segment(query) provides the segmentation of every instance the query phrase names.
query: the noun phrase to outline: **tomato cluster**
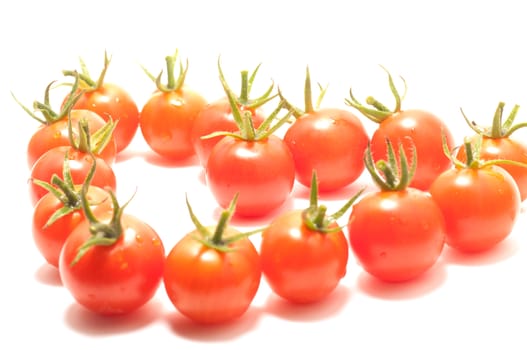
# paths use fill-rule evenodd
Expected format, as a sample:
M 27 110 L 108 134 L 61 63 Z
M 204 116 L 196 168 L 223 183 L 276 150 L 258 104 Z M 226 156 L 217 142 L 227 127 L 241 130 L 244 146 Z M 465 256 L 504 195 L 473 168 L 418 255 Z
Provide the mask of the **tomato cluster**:
M 30 116 L 42 123 L 28 142 L 27 160 L 30 171 L 29 191 L 34 210 L 32 229 L 35 243 L 45 260 L 58 269 L 63 283 L 80 305 L 102 315 L 128 314 L 148 302 L 162 284 L 175 309 L 193 321 L 206 324 L 226 322 L 241 317 L 250 306 L 264 278 L 274 293 L 295 304 L 315 303 L 329 296 L 347 274 L 350 250 L 366 273 L 386 282 L 403 282 L 419 277 L 436 263 L 446 246 L 469 254 L 491 249 L 511 234 L 527 192 L 527 147 L 510 136 L 525 124 L 514 124 L 517 108 L 502 122 L 503 102 L 498 107 L 491 127 L 480 127 L 463 115 L 474 132 L 457 147 L 446 123 L 429 111 L 402 108 L 402 98 L 390 73 L 386 71 L 395 106 L 392 110 L 370 96 L 363 105 L 352 93 L 342 106 L 319 107 L 326 90 L 322 89 L 316 105 L 312 103 L 311 78 L 307 68 L 304 89 L 305 107 L 295 107 L 273 83 L 261 96 L 251 99 L 250 94 L 259 66 L 250 74 L 243 70 L 240 95 L 231 90 L 218 61 L 218 75 L 225 94 L 212 102 L 185 84 L 188 67 L 176 54 L 166 57 L 166 71 L 156 76 L 143 69 L 156 86 L 141 109 L 121 86 L 104 82 L 110 59 L 105 53 L 104 68 L 97 81 L 92 80 L 82 60 L 81 71 L 64 70 L 63 77 L 74 80 L 57 113 L 50 106 L 51 83 L 46 88 L 44 102 L 34 102 L 33 111 L 17 101 Z M 173 162 L 196 156 L 205 174 L 205 183 L 223 213 L 214 225 L 203 226 L 186 198 L 186 205 L 195 230 L 184 234 L 171 249 L 166 249 L 161 237 L 149 224 L 126 212 L 127 203 L 120 204 L 115 193 L 118 180 L 113 171 L 117 155 L 128 147 L 138 130 L 153 153 Z M 319 193 L 338 193 L 353 185 L 365 170 L 376 187 L 357 190 L 341 209 L 331 215 L 319 200 Z M 311 190 L 309 205 L 301 209 L 290 209 L 283 204 L 292 197 L 295 182 Z M 247 219 L 264 218 L 267 224 L 255 231 L 241 232 L 229 222 L 235 216 Z M 379 124 L 369 136 L 359 114 Z M 254 235 L 261 235 L 259 247 L 250 239 Z M 168 83 L 161 83 L 165 72 Z M 179 60 L 179 75 L 174 74 Z M 345 224 L 337 223 L 344 216 Z

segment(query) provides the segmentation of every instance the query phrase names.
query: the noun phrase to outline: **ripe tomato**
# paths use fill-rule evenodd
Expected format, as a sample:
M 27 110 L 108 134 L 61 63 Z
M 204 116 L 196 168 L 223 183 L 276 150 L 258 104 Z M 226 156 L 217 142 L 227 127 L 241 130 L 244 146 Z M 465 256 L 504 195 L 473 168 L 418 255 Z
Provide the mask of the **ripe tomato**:
M 64 243 L 59 260 L 59 272 L 63 283 L 78 303 L 89 310 L 102 315 L 119 315 L 134 311 L 148 302 L 155 294 L 162 280 L 165 257 L 164 246 L 159 236 L 151 226 L 136 217 L 122 212 L 124 208 L 119 206 L 112 191 L 108 193 L 112 195 L 113 211 L 101 212 L 97 218 L 87 209 L 88 205 L 84 196 L 82 207 L 88 220 L 81 222 L 69 236 Z
M 483 160 L 492 160 L 497 159 L 510 160 L 521 163 L 527 164 L 527 144 L 518 139 L 514 139 L 513 133 L 520 128 L 527 126 L 522 123 L 518 124 L 514 124 L 514 119 L 519 108 L 517 104 L 513 109 L 510 115 L 506 120 L 502 122 L 502 118 L 504 103 L 500 102 L 495 114 L 491 128 L 483 128 L 470 121 L 465 117 L 468 124 L 475 132 L 470 141 L 473 145 L 482 135 L 479 157 Z M 520 191 L 521 202 L 527 198 L 527 167 L 516 165 L 518 164 L 504 163 L 498 164 L 512 175 Z M 460 147 L 456 155 L 457 159 L 462 162 L 467 162 L 466 151 L 464 147 Z
M 118 153 L 125 149 L 131 142 L 138 128 L 139 122 L 139 111 L 135 102 L 131 96 L 122 86 L 104 81 L 111 59 L 105 51 L 104 64 L 103 69 L 97 81 L 92 80 L 84 62 L 81 60 L 82 73 L 80 76 L 83 93 L 73 106 L 74 109 L 84 109 L 92 111 L 101 116 L 106 122 L 111 120 L 117 123 L 114 131 L 114 135 L 116 146 L 116 152 Z M 76 73 L 71 71 L 64 71 L 64 75 L 68 76 Z
M 295 162 L 296 174 L 296 179 L 305 186 L 310 186 L 312 170 L 316 171 L 319 182 L 318 187 L 321 192 L 338 190 L 354 182 L 362 173 L 364 169 L 362 158 L 369 139 L 367 132 L 359 119 L 352 113 L 343 109 L 313 107 L 311 100 L 311 87 L 309 69 L 306 70 L 305 97 L 306 105 L 304 111 L 300 111 L 297 107 L 292 109 L 297 118 L 287 129 L 284 135 L 284 140 L 291 151 Z M 326 91 L 322 90 L 321 98 Z
M 152 94 L 141 110 L 139 122 L 139 127 L 146 142 L 152 150 L 161 156 L 175 160 L 179 160 L 189 158 L 195 154 L 190 135 L 195 118 L 207 103 L 204 97 L 195 91 L 184 85 L 184 81 L 188 66 L 183 70 L 181 65 L 180 74 L 178 80 L 173 79 L 174 64 L 177 55 L 166 57 L 167 65 L 167 74 L 170 82 L 166 85 L 160 84 L 160 76 L 156 81 L 158 90 Z
M 346 274 L 349 252 L 348 241 L 336 220 L 342 215 L 358 196 L 354 196 L 336 215 L 326 215 L 326 206 L 317 204 L 317 193 L 316 176 L 313 176 L 310 207 L 303 209 L 287 211 L 274 218 L 268 226 L 263 230 L 260 248 L 260 253 L 262 264 L 262 272 L 273 291 L 281 297 L 294 303 L 308 303 L 320 301 L 332 292 Z
M 347 104 L 355 108 L 371 120 L 378 123 L 378 127 L 371 136 L 371 150 L 375 161 L 382 159 L 387 153 L 386 139 L 390 140 L 392 144 L 403 144 L 405 152 L 410 152 L 415 147 L 419 161 L 410 186 L 422 190 L 427 190 L 436 177 L 441 173 L 451 167 L 452 161 L 444 154 L 442 146 L 442 134 L 446 135 L 446 142 L 450 148 L 453 144 L 453 137 L 447 125 L 436 115 L 424 110 L 416 109 L 401 109 L 401 98 L 394 85 L 390 73 L 388 73 L 391 90 L 396 100 L 396 107 L 391 111 L 372 97 L 368 98 L 366 102 L 375 108 L 366 107 L 357 101 L 350 91 L 351 98 L 346 100 Z
M 71 198 L 72 201 L 64 196 L 58 196 L 51 192 L 47 192 L 35 205 L 32 220 L 32 232 L 34 241 L 39 251 L 48 263 L 57 268 L 62 247 L 66 239 L 79 223 L 85 220 L 85 215 L 81 208 L 77 198 Z M 96 212 L 105 211 L 111 211 L 111 200 L 108 194 L 104 189 L 90 185 L 86 194 L 89 203 Z
M 457 161 L 455 167 L 444 172 L 436 179 L 430 188 L 430 194 L 440 207 L 446 221 L 446 243 L 453 248 L 465 252 L 480 252 L 491 248 L 506 238 L 512 230 L 520 212 L 521 199 L 519 190 L 512 176 L 500 166 L 493 162 L 468 157 L 466 164 Z M 466 140 L 464 147 L 472 148 L 470 140 Z
M 366 272 L 381 280 L 389 282 L 400 282 L 409 280 L 417 277 L 432 267 L 438 259 L 443 249 L 445 240 L 445 222 L 440 208 L 428 193 L 408 186 L 415 169 L 415 165 L 418 160 L 414 152 L 413 168 L 409 172 L 402 144 L 399 149 L 401 168 L 399 173 L 398 167 L 391 144 L 387 141 L 389 151 L 388 162 L 374 163 L 370 148 L 366 157 L 366 166 L 376 183 L 380 186 L 380 190 L 368 193 L 357 203 L 353 207 L 347 224 L 350 246 L 355 256 Z M 396 174 L 401 174 L 400 178 L 396 181 Z
M 242 113 L 236 102 L 234 95 L 220 73 L 220 78 L 232 109 L 233 116 L 238 126 L 238 131 L 233 133 L 225 132 L 216 134 L 224 136 L 211 150 L 205 170 L 207 183 L 212 193 L 220 206 L 225 208 L 235 195 L 239 195 L 236 211 L 236 215 L 250 217 L 262 216 L 281 206 L 288 198 L 292 191 L 295 179 L 294 161 L 290 151 L 284 141 L 273 133 L 285 123 L 291 117 L 291 111 L 272 125 L 274 120 L 284 105 L 280 103 L 258 128 L 254 127 L 251 114 Z
M 55 82 L 50 83 L 46 88 L 44 102 L 34 101 L 34 108 L 42 114 L 42 118 L 38 116 L 22 104 L 17 100 L 18 103 L 30 116 L 41 124 L 30 137 L 27 148 L 27 164 L 30 169 L 38 158 L 47 151 L 52 148 L 60 146 L 67 146 L 71 144 L 69 129 L 69 118 L 71 122 L 72 131 L 75 136 L 79 136 L 78 124 L 81 119 L 86 119 L 90 132 L 95 133 L 104 128 L 106 122 L 97 114 L 91 111 L 85 110 L 71 110 L 72 106 L 80 95 L 73 93 L 77 88 L 78 80 L 73 85 L 72 94 L 68 94 L 69 98 L 65 100 L 61 109 L 58 113 L 53 111 L 49 102 L 50 98 L 49 93 Z M 92 137 L 92 149 L 94 154 L 106 160 L 109 165 L 114 164 L 116 153 L 116 147 L 113 135 L 110 135 L 108 141 L 102 137 Z
M 196 224 L 196 229 L 180 239 L 167 255 L 164 273 L 164 284 L 167 295 L 177 310 L 190 319 L 196 322 L 205 324 L 224 323 L 240 317 L 248 310 L 259 288 L 261 277 L 261 268 L 259 254 L 247 235 L 242 234 L 227 224 L 234 209 L 233 199 L 229 209 L 223 212 L 216 226 L 204 227 L 197 221 L 189 205 L 190 214 Z
M 294 161 L 289 150 L 281 138 L 275 135 L 269 135 L 266 139 L 254 141 L 248 141 L 229 136 L 224 137 L 211 151 L 206 168 L 206 177 L 208 186 L 220 206 L 226 207 L 235 194 L 239 192 L 239 198 L 236 210 L 236 215 L 250 217 L 262 216 L 283 205 L 292 192 L 295 176 Z
M 46 182 L 50 182 L 53 175 L 62 176 L 66 156 L 70 167 L 72 180 L 74 184 L 82 184 L 85 180 L 94 162 L 96 163 L 96 169 L 91 184 L 97 187 L 104 188 L 108 187 L 115 191 L 116 189 L 116 177 L 112 167 L 105 162 L 102 158 L 89 156 L 90 154 L 70 146 L 59 146 L 51 149 L 45 153 L 36 161 L 31 170 L 29 190 L 31 200 L 34 206 L 48 191 L 40 186 L 34 183 L 34 179 Z
M 201 138 L 204 136 L 220 131 L 234 132 L 238 130 L 229 101 L 228 97 L 223 97 L 215 101 L 206 105 L 196 117 L 191 133 L 191 138 L 194 150 L 202 166 L 205 167 L 210 153 L 213 147 L 221 138 L 220 136 L 209 138 Z M 252 85 L 259 67 L 259 65 L 248 78 L 248 71 L 241 71 L 241 93 L 236 98 L 236 102 L 242 113 L 251 112 L 253 125 L 257 127 L 262 123 L 265 117 L 262 106 L 275 96 L 270 96 L 272 91 L 273 85 L 261 96 L 255 99 L 250 99 L 249 97 Z M 220 77 L 224 77 L 220 67 L 219 67 Z

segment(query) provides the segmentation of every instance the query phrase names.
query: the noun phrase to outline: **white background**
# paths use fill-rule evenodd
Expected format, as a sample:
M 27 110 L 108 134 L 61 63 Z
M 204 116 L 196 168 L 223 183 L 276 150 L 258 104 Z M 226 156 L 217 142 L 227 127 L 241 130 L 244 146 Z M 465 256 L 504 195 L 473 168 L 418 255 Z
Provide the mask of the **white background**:
M 30 229 L 31 208 L 27 192 L 26 143 L 37 124 L 11 98 L 10 91 L 28 105 L 43 98 L 44 87 L 51 81 L 62 77 L 61 70 L 77 68 L 79 55 L 86 61 L 94 76 L 98 76 L 106 49 L 113 57 L 106 79 L 126 87 L 141 108 L 153 86 L 138 64 L 143 64 L 155 72 L 164 68 L 164 57 L 177 49 L 190 63 L 187 82 L 211 101 L 223 94 L 217 77 L 216 60 L 221 53 L 225 74 L 236 90 L 240 70 L 262 65 L 254 91 L 256 96 L 272 79 L 301 107 L 305 66 L 309 65 L 313 81 L 331 85 L 322 106 L 336 105 L 345 108 L 344 101 L 351 85 L 359 98 L 373 94 L 390 106 L 386 77 L 377 64 L 405 77 L 409 88 L 403 107 L 429 109 L 451 125 L 458 142 L 470 131 L 460 116 L 460 106 L 473 119 L 484 124 L 490 120 L 499 101 L 505 101 L 507 113 L 514 104 L 527 105 L 526 22 L 521 2 L 509 1 L 318 1 L 160 1 L 130 2 L 93 0 L 88 2 L 19 0 L 0 4 L 0 85 L 2 210 L 0 321 L 0 349 L 28 348 L 33 344 L 56 349 L 100 349 L 153 346 L 184 349 L 217 348 L 321 347 L 367 349 L 436 349 L 459 348 L 526 349 L 525 320 L 527 311 L 525 213 L 521 217 L 514 232 L 505 242 L 486 254 L 465 257 L 447 248 L 437 266 L 417 281 L 393 285 L 382 284 L 365 275 L 351 257 L 347 276 L 333 295 L 320 304 L 295 308 L 273 296 L 264 281 L 248 314 L 233 324 L 206 328 L 192 325 L 176 312 L 161 289 L 149 305 L 129 317 L 103 319 L 80 308 L 61 285 L 57 272 L 45 264 L 33 244 Z M 118 197 L 125 201 L 137 188 L 137 194 L 127 211 L 149 222 L 162 236 L 167 250 L 185 233 L 192 229 L 182 194 L 187 191 L 196 213 L 206 224 L 216 219 L 219 210 L 203 181 L 203 173 L 195 162 L 168 166 L 150 153 L 139 134 L 115 167 L 118 179 Z M 306 190 L 297 185 L 288 206 L 305 207 Z M 336 209 L 357 188 L 352 186 L 338 198 L 327 198 L 327 206 Z M 233 223 L 242 228 L 264 224 L 266 220 Z M 517 121 L 526 121 L 526 111 L 521 109 Z M 371 131 L 375 125 L 365 120 L 364 125 Z M 363 176 L 357 186 L 369 181 Z

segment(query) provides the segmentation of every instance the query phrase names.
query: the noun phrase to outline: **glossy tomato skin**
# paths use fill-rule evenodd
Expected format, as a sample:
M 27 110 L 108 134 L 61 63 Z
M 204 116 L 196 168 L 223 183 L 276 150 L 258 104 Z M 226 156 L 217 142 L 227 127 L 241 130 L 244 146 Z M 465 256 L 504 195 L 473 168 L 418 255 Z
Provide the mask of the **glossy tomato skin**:
M 54 195 L 48 192 L 37 203 L 34 208 L 32 220 L 32 230 L 33 238 L 37 248 L 48 263 L 57 268 L 61 249 L 66 239 L 79 223 L 86 219 L 83 212 L 80 208 L 58 219 L 50 225 L 46 226 L 47 222 L 56 211 L 64 207 L 63 203 Z M 86 196 L 90 204 L 92 202 L 91 209 L 95 214 L 112 210 L 112 204 L 110 196 L 104 189 L 93 186 L 89 186 Z
M 122 234 L 113 245 L 105 246 L 94 246 L 87 251 L 75 265 L 70 264 L 76 256 L 79 248 L 90 236 L 88 220 L 81 222 L 65 241 L 59 260 L 59 272 L 63 283 L 78 303 L 93 312 L 103 315 L 117 315 L 124 314 L 134 311 L 148 302 L 155 294 L 162 280 L 165 256 L 164 246 L 160 238 L 154 230 L 147 224 L 133 216 L 124 213 L 121 219 L 123 229 Z M 107 212 L 107 216 L 102 215 L 99 219 L 109 221 L 111 214 Z
M 483 136 L 481 140 L 480 159 L 485 160 L 501 159 L 510 160 L 527 164 L 527 145 L 519 141 L 513 139 L 509 137 L 495 138 Z M 521 201 L 524 201 L 527 197 L 527 167 L 508 164 L 501 164 L 499 165 L 511 174 L 519 188 L 520 192 Z M 466 162 L 466 153 L 464 147 L 460 147 L 455 157 L 463 162 Z
M 452 162 L 444 153 L 442 145 L 442 134 L 443 132 L 447 140 L 447 145 L 450 150 L 453 146 L 453 137 L 446 124 L 435 115 L 426 111 L 413 109 L 415 110 L 404 110 L 393 115 L 382 121 L 374 132 L 371 138 L 371 147 L 374 160 L 386 159 L 387 150 L 386 139 L 389 139 L 393 145 L 398 145 L 401 141 L 404 146 L 406 154 L 410 155 L 414 147 L 416 148 L 418 161 L 416 171 L 409 186 L 422 190 L 427 190 L 436 177 L 451 166 Z
M 60 146 L 49 150 L 45 153 L 36 161 L 31 170 L 30 179 L 35 179 L 50 183 L 53 173 L 63 179 L 63 169 L 66 153 L 68 153 L 68 158 L 71 175 L 74 184 L 79 185 L 84 182 L 93 164 L 93 159 L 89 154 L 75 149 L 69 146 Z M 105 162 L 102 158 L 95 157 L 96 167 L 93 177 L 91 181 L 91 185 L 102 188 L 108 187 L 114 191 L 116 190 L 116 177 L 112 167 Z M 34 206 L 48 191 L 30 180 L 29 185 L 29 191 L 31 200 Z
M 41 125 L 33 134 L 28 142 L 27 155 L 27 159 L 28 167 L 31 168 L 36 161 L 47 151 L 52 148 L 60 146 L 68 146 L 71 144 L 68 134 L 68 120 L 67 117 L 53 123 Z M 76 135 L 78 135 L 78 121 L 83 118 L 87 120 L 90 133 L 92 134 L 105 125 L 105 121 L 98 115 L 90 110 L 72 110 L 70 114 L 73 129 Z M 97 156 L 103 158 L 110 165 L 114 163 L 116 156 L 116 146 L 114 137 L 112 136 L 108 144 Z
M 203 324 L 216 324 L 232 321 L 242 316 L 249 308 L 259 288 L 261 277 L 261 265 L 259 255 L 252 242 L 247 238 L 242 239 L 228 245 L 234 250 L 227 252 L 223 252 L 207 247 L 193 237 L 198 233 L 194 232 L 186 235 L 174 246 L 167 256 L 164 274 L 164 284 L 167 295 L 178 311 L 195 322 Z M 229 227 L 225 233 L 225 237 L 236 232 Z
M 262 216 L 283 205 L 290 195 L 293 188 L 295 177 L 294 161 L 290 151 L 281 138 L 275 135 L 271 135 L 267 138 L 259 141 L 247 141 L 228 136 L 219 141 L 210 154 L 206 169 L 207 184 L 218 203 L 223 208 L 227 208 L 237 192 L 239 195 L 236 206 L 235 215 L 249 217 Z
M 223 98 L 206 105 L 197 116 L 194 122 L 191 133 L 191 138 L 194 150 L 198 158 L 201 165 L 205 167 L 207 163 L 209 155 L 212 149 L 222 137 L 220 136 L 203 140 L 201 137 L 219 131 L 237 132 L 239 129 L 232 114 L 232 109 L 227 98 Z M 256 128 L 264 121 L 265 115 L 261 108 L 253 110 L 240 105 L 240 112 L 250 111 L 252 116 L 253 124 Z
M 390 282 L 403 282 L 417 277 L 432 267 L 438 259 L 443 249 L 445 240 L 445 223 L 440 209 L 431 196 L 424 192 L 413 188 L 408 188 L 402 191 L 382 191 L 368 193 L 357 203 L 353 207 L 347 224 L 350 246 L 358 261 L 366 272 L 383 281 Z
M 199 112 L 205 107 L 206 101 L 204 97 L 185 87 L 183 87 L 178 90 L 171 92 L 167 92 L 157 91 L 152 95 L 143 107 L 140 117 L 139 124 L 141 132 L 146 142 L 152 150 L 161 156 L 171 159 L 177 160 L 189 158 L 195 154 L 191 139 L 191 132 L 194 121 Z
M 135 102 L 129 93 L 120 86 L 112 83 L 105 83 L 102 86 L 94 90 L 85 91 L 73 107 L 75 109 L 83 109 L 90 110 L 98 114 L 106 121 L 112 120 L 118 123 L 113 131 L 116 145 L 116 152 L 118 153 L 125 149 L 131 142 L 138 128 L 139 122 L 139 111 Z
M 272 221 L 262 233 L 260 251 L 263 275 L 273 291 L 282 298 L 294 303 L 309 303 L 322 300 L 334 290 L 346 273 L 349 251 L 348 242 L 342 230 L 328 233 L 323 233 L 309 229 L 302 221 L 302 210 L 293 210 L 284 213 Z M 337 228 L 336 222 L 329 228 Z
M 284 140 L 291 151 L 295 162 L 296 178 L 304 186 L 309 187 L 311 183 L 312 171 L 316 170 L 319 183 L 318 188 L 320 192 L 334 191 L 342 188 L 354 182 L 362 173 L 364 169 L 363 156 L 369 140 L 368 135 L 360 120 L 349 111 L 333 108 L 320 109 L 300 117 L 285 131 Z
M 478 252 L 488 250 L 506 238 L 512 231 L 520 210 L 520 196 L 518 188 L 510 174 L 500 167 L 494 166 L 487 166 L 481 169 L 455 168 L 445 172 L 436 179 L 430 189 L 430 193 L 441 209 L 444 215 L 446 224 L 446 243 L 453 248 L 463 252 Z

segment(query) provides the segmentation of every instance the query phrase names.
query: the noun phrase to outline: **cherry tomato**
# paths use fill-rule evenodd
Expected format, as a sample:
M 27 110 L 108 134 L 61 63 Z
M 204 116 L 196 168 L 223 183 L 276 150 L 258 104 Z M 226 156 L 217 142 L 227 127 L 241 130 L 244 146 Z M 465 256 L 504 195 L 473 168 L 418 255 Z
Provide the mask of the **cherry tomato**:
M 81 65 L 83 70 L 80 76 L 82 86 L 80 90 L 84 92 L 72 107 L 75 109 L 84 109 L 92 111 L 101 116 L 106 122 L 111 120 L 117 123 L 114 132 L 116 147 L 116 152 L 118 153 L 125 149 L 131 142 L 138 128 L 139 122 L 139 111 L 135 102 L 129 93 L 121 86 L 114 83 L 106 82 L 105 78 L 111 59 L 105 51 L 104 65 L 100 75 L 96 81 L 92 80 L 84 62 L 81 60 Z M 66 76 L 75 74 L 75 72 L 67 70 L 63 72 Z
M 134 216 L 123 212 L 125 206 L 120 207 L 112 190 L 108 192 L 112 198 L 113 210 L 98 213 L 97 218 L 90 209 L 85 195 L 87 188 L 83 186 L 82 207 L 87 219 L 80 223 L 68 237 L 64 243 L 59 259 L 59 272 L 64 285 L 78 303 L 92 312 L 103 315 L 120 315 L 134 311 L 148 302 L 156 293 L 162 280 L 165 258 L 164 246 L 159 236 L 151 226 Z
M 199 112 L 205 107 L 207 102 L 203 96 L 197 92 L 184 85 L 184 80 L 187 70 L 181 70 L 178 81 L 174 83 L 173 70 L 175 56 L 167 56 L 167 63 L 169 79 L 169 85 L 162 85 L 158 78 L 156 82 L 158 90 L 152 94 L 141 110 L 139 124 L 140 129 L 145 141 L 153 151 L 163 157 L 175 160 L 185 159 L 195 155 L 194 148 L 191 139 L 191 132 L 194 121 Z
M 366 167 L 375 181 L 380 186 L 380 190 L 367 193 L 353 207 L 347 224 L 350 246 L 358 261 L 366 272 L 381 280 L 389 282 L 402 282 L 418 277 L 433 266 L 438 259 L 443 249 L 445 240 L 445 222 L 439 206 L 428 193 L 408 186 L 415 169 L 415 164 L 412 170 L 408 171 L 402 144 L 399 148 L 401 170 L 397 169 L 393 150 L 388 140 L 388 148 L 391 154 L 388 158 L 393 160 L 386 163 L 374 163 L 371 152 L 368 148 L 366 159 Z M 401 177 L 396 181 L 394 175 L 399 173 Z M 419 159 L 414 155 L 413 165 Z
M 207 184 L 220 207 L 225 208 L 235 195 L 239 196 L 236 208 L 236 215 L 250 217 L 263 216 L 280 207 L 289 197 L 292 191 L 295 179 L 294 161 L 291 153 L 284 141 L 273 133 L 283 125 L 291 117 L 291 111 L 277 121 L 273 122 L 285 105 L 281 102 L 257 129 L 253 126 L 251 115 L 242 113 L 236 102 L 234 95 L 226 83 L 220 69 L 220 80 L 228 97 L 234 118 L 238 127 L 238 131 L 231 133 L 222 133 L 223 137 L 211 150 L 205 170 Z
M 213 102 L 206 105 L 197 116 L 194 122 L 191 134 L 191 139 L 195 152 L 199 159 L 201 165 L 205 167 L 212 148 L 221 138 L 220 136 L 209 138 L 201 138 L 214 132 L 223 131 L 233 132 L 238 130 L 229 101 L 227 97 L 223 97 Z M 236 102 L 238 106 L 243 113 L 247 112 L 251 113 L 253 125 L 257 127 L 262 123 L 265 117 L 262 106 L 275 96 L 270 96 L 272 91 L 273 85 L 261 96 L 255 99 L 250 99 L 249 96 L 254 79 L 260 66 L 257 66 L 249 77 L 247 71 L 241 71 L 241 93 L 236 98 Z M 223 75 L 220 68 L 220 76 Z
M 67 118 L 48 125 L 41 125 L 32 136 L 28 144 L 28 162 L 31 166 L 46 152 L 52 148 L 62 146 L 69 146 L 71 142 L 69 135 Z M 70 114 L 73 132 L 77 137 L 79 133 L 78 125 L 80 120 L 85 119 L 88 123 L 88 127 L 92 134 L 98 131 L 106 125 L 105 121 L 95 113 L 87 110 L 72 110 Z M 93 153 L 100 158 L 104 159 L 108 165 L 114 165 L 116 157 L 116 149 L 114 137 L 112 135 L 106 146 L 100 150 L 97 150 Z M 92 138 L 92 142 L 97 141 Z M 97 147 L 97 143 L 92 146 Z
M 312 178 L 312 187 L 310 206 L 305 209 L 297 209 L 287 211 L 274 218 L 268 226 L 263 230 L 260 248 L 260 253 L 262 264 L 262 271 L 272 290 L 278 295 L 285 299 L 294 303 L 309 303 L 321 300 L 331 293 L 335 289 L 346 274 L 349 254 L 348 242 L 342 230 L 336 221 L 347 209 L 357 197 L 352 198 L 337 214 L 330 215 L 326 214 L 326 206 L 318 205 L 317 198 L 316 172 Z
M 309 69 L 306 70 L 305 97 L 306 105 L 303 112 L 293 106 L 293 110 L 296 120 L 287 129 L 284 135 L 284 140 L 290 149 L 294 158 L 296 171 L 296 179 L 305 186 L 310 186 L 312 170 L 316 170 L 319 183 L 318 187 L 321 192 L 338 190 L 354 182 L 362 173 L 364 169 L 362 158 L 369 139 L 368 135 L 360 120 L 352 113 L 343 109 L 313 107 L 311 100 L 311 87 Z M 326 94 L 323 89 L 321 95 Z
M 41 124 L 30 137 L 27 147 L 27 164 L 30 169 L 38 158 L 47 151 L 52 148 L 60 146 L 67 146 L 71 144 L 69 129 L 69 122 L 68 118 L 71 119 L 71 127 L 74 135 L 78 136 L 79 132 L 78 128 L 79 120 L 84 119 L 87 121 L 89 130 L 93 133 L 95 133 L 105 126 L 106 122 L 97 114 L 91 111 L 85 110 L 71 110 L 72 106 L 81 95 L 70 93 L 68 99 L 64 100 L 61 110 L 55 113 L 49 103 L 50 97 L 50 91 L 55 82 L 51 82 L 46 88 L 44 102 L 34 101 L 34 107 L 42 114 L 42 118 L 38 116 L 23 105 L 17 100 L 19 104 L 30 116 Z M 114 163 L 116 155 L 116 148 L 114 136 L 110 135 L 108 141 L 101 138 L 92 139 L 93 150 L 94 154 L 106 160 L 109 165 Z M 76 91 L 78 84 L 78 79 L 73 85 L 72 92 Z
M 518 162 L 527 165 L 527 144 L 519 139 L 514 138 L 513 133 L 520 128 L 527 125 L 525 123 L 515 124 L 513 122 L 519 108 L 518 104 L 514 107 L 506 121 L 501 122 L 504 105 L 504 103 L 500 102 L 495 115 L 492 127 L 488 128 L 483 128 L 470 121 L 465 117 L 468 124 L 476 133 L 471 139 L 472 144 L 482 136 L 479 157 L 483 160 L 503 159 Z M 514 179 L 520 191 L 521 202 L 527 198 L 527 167 L 505 162 L 498 165 L 508 171 Z M 456 156 L 459 161 L 466 162 L 466 151 L 464 147 L 460 147 Z
M 275 135 L 271 135 L 264 139 L 256 141 L 248 141 L 229 136 L 225 137 L 215 145 L 210 154 L 206 169 L 207 184 L 218 203 L 222 207 L 226 207 L 235 194 L 240 193 L 235 215 L 251 217 L 262 216 L 283 205 L 292 192 L 295 178 L 294 162 L 291 153 L 281 138 Z
M 79 223 L 85 220 L 85 216 L 80 207 L 72 206 L 71 211 L 53 221 L 52 223 L 48 223 L 53 216 L 58 212 L 67 208 L 61 199 L 49 191 L 35 204 L 32 220 L 32 232 L 34 241 L 39 251 L 48 263 L 57 268 L 62 247 L 66 239 Z M 111 211 L 111 201 L 108 194 L 104 189 L 90 185 L 86 195 L 95 212 L 106 211 Z
M 239 318 L 248 310 L 259 288 L 261 277 L 261 267 L 259 254 L 250 239 L 235 229 L 228 226 L 228 221 L 233 211 L 232 201 L 230 208 L 223 212 L 217 226 L 205 227 L 200 224 L 194 216 L 193 220 L 197 224 L 195 230 L 183 236 L 167 255 L 164 276 L 164 282 L 166 293 L 177 310 L 190 319 L 196 322 L 206 324 L 223 323 Z
M 38 180 L 46 182 L 50 182 L 53 175 L 55 174 L 62 177 L 65 158 L 66 154 L 70 165 L 72 179 L 74 184 L 82 184 L 90 170 L 93 164 L 94 158 L 96 163 L 96 168 L 91 184 L 97 187 L 104 188 L 108 187 L 115 191 L 116 189 L 116 176 L 111 166 L 106 163 L 103 159 L 97 157 L 93 158 L 89 153 L 74 148 L 70 146 L 60 146 L 49 150 L 40 157 L 35 163 L 31 170 L 30 180 Z M 34 206 L 48 191 L 34 183 L 34 181 L 30 181 L 29 186 L 29 191 L 31 200 Z
M 465 166 L 459 162 L 457 166 L 444 172 L 434 182 L 430 188 L 430 193 L 441 209 L 446 223 L 446 243 L 453 248 L 465 252 L 480 252 L 491 248 L 506 238 L 513 229 L 519 215 L 521 199 L 519 190 L 512 176 L 500 166 L 488 161 L 479 162 L 479 160 L 474 161 L 469 157 Z M 465 143 L 465 147 L 471 147 L 468 139 Z
M 367 107 L 359 103 L 350 92 L 351 99 L 347 99 L 346 103 L 360 111 L 365 116 L 379 124 L 371 137 L 371 150 L 375 161 L 382 159 L 386 154 L 386 139 L 390 140 L 392 144 L 403 144 L 405 152 L 410 152 L 415 147 L 419 161 L 410 186 L 422 190 L 427 190 L 438 175 L 451 167 L 452 161 L 444 154 L 442 144 L 443 139 L 441 135 L 445 135 L 447 144 L 450 148 L 453 144 L 453 136 L 447 125 L 437 116 L 428 111 L 417 109 L 401 109 L 401 99 L 393 83 L 391 75 L 388 73 L 391 89 L 396 101 L 395 109 L 390 110 L 371 97 L 367 98 L 367 103 L 377 109 Z

